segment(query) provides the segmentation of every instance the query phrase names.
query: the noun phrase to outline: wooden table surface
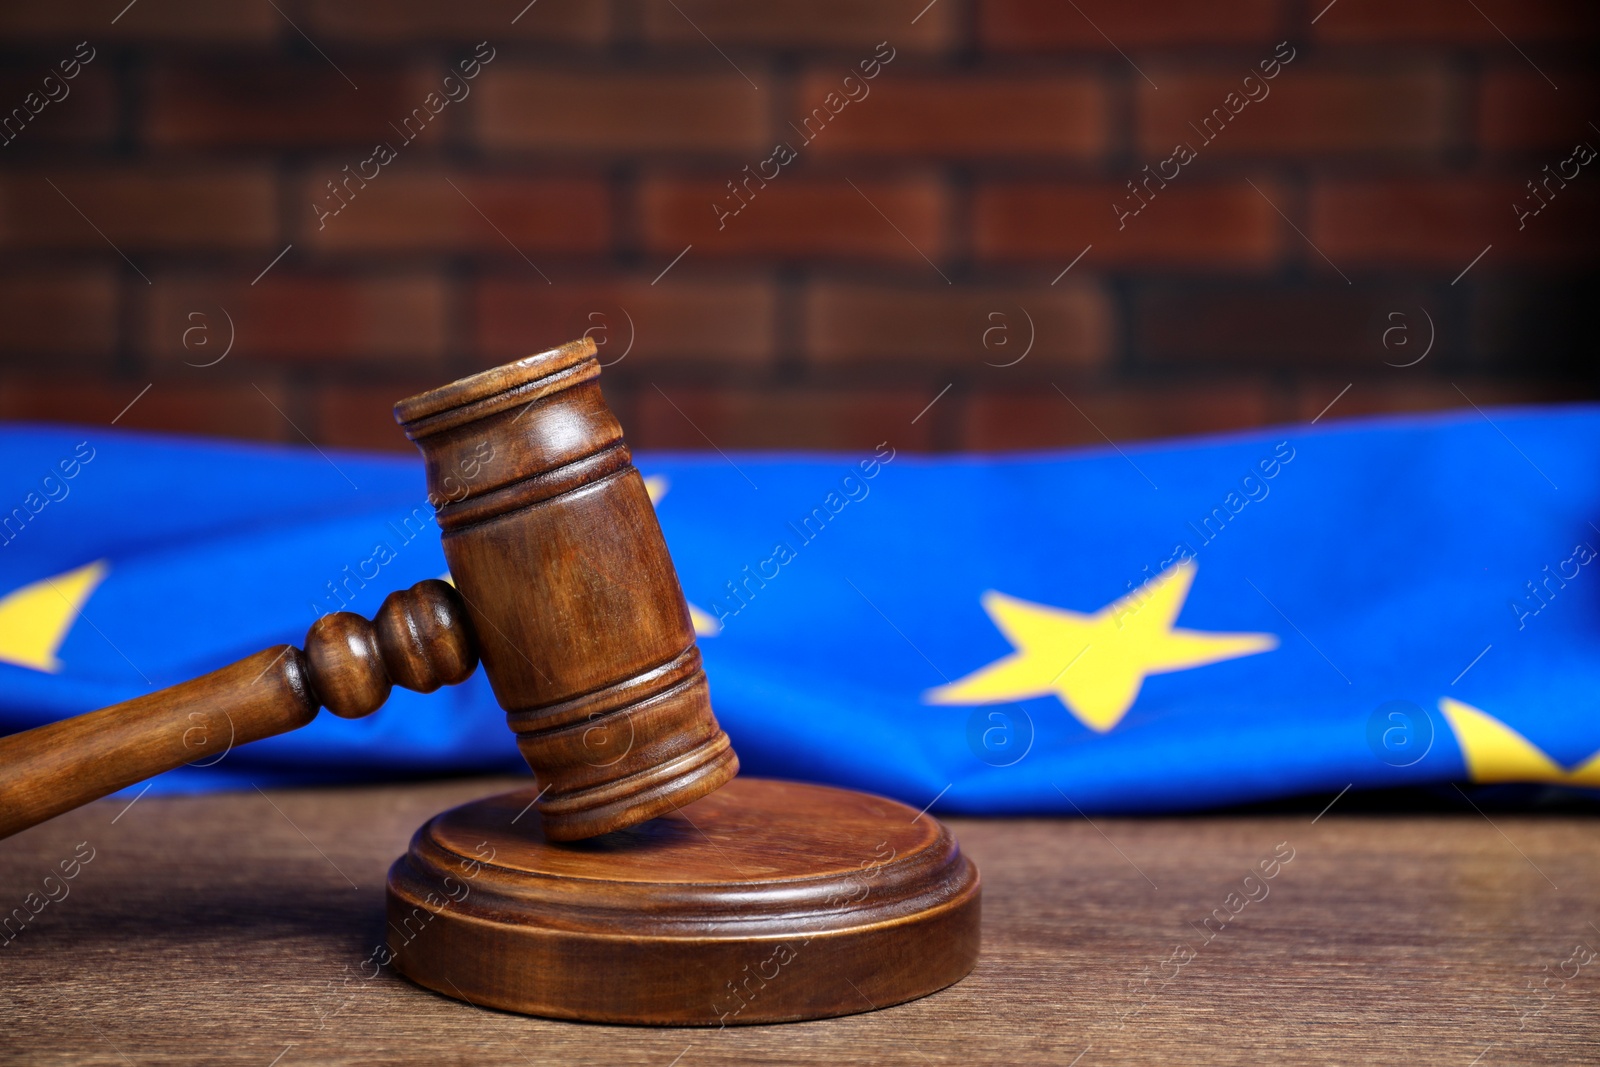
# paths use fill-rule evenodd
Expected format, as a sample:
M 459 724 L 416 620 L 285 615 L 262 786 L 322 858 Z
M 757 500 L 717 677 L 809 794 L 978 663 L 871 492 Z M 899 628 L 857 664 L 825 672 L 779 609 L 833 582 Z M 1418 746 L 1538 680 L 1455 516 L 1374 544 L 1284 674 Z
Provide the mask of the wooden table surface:
M 1063 1064 L 1386 1063 L 1468 1065 L 1600 1063 L 1600 904 L 1600 850 L 1595 821 L 1574 816 L 1446 815 L 1387 817 L 1329 814 L 1134 820 L 948 820 L 984 875 L 983 958 L 967 980 L 928 998 L 880 1012 L 810 1023 L 719 1030 L 678 1030 L 572 1024 L 477 1010 L 363 965 L 384 936 L 383 876 L 418 824 L 442 808 L 519 783 L 479 780 L 398 787 L 240 793 L 206 797 L 102 801 L 0 843 L 0 908 L 18 908 L 65 859 L 76 873 L 0 952 L 0 1063 L 301 1065 L 358 1063 L 507 1064 Z M 1244 880 L 1264 859 L 1275 877 Z

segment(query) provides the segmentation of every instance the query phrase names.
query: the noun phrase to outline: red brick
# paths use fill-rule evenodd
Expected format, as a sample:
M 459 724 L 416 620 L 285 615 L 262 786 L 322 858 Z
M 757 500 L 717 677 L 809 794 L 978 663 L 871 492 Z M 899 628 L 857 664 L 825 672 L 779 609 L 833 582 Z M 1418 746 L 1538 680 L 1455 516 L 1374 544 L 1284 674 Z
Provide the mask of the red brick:
M 1203 434 L 1264 424 L 1272 419 L 1267 392 L 1260 382 L 1244 379 L 1236 381 L 1099 388 L 1063 386 L 1061 393 L 1048 384 L 1025 393 L 982 393 L 967 399 L 963 447 L 981 452 L 1077 446 L 1102 446 L 1108 449 L 1107 438 L 1119 445 L 1134 440 Z M 1135 470 L 1129 470 L 1130 484 L 1143 485 L 1144 481 Z
M 1315 37 L 1331 42 L 1350 43 L 1401 41 L 1435 44 L 1488 44 L 1504 48 L 1507 36 L 1513 41 L 1591 39 L 1600 25 L 1594 6 L 1584 0 L 1476 0 L 1472 4 L 1446 0 L 1341 0 L 1312 27 Z
M 1332 276 L 1321 284 L 1288 287 L 1255 285 L 1153 285 L 1138 294 L 1134 302 L 1135 350 L 1141 363 L 1204 367 L 1230 364 L 1286 368 L 1332 365 L 1379 371 L 1383 362 L 1403 363 L 1423 356 L 1431 344 L 1423 306 L 1433 303 L 1434 324 L 1431 356 L 1436 366 L 1451 339 L 1445 334 L 1444 308 L 1428 300 L 1420 286 L 1403 282 L 1378 288 L 1352 287 Z
M 1106 51 L 1139 47 L 1213 44 L 1274 43 L 1285 35 L 1279 4 L 1272 0 L 1231 0 L 1222 4 L 1202 4 L 1187 0 L 1123 0 L 1119 3 L 1087 2 L 1075 6 L 1055 0 L 979 0 L 979 36 L 985 46 L 1003 50 L 1032 51 L 1063 49 Z
M 125 252 L 136 250 L 259 248 L 272 245 L 277 236 L 274 182 L 270 171 L 240 167 L 193 165 L 184 167 L 128 167 L 73 171 L 53 168 L 49 174 L 14 172 L 0 179 L 0 241 L 13 246 L 95 249 L 114 256 L 107 239 Z
M 1196 151 L 1202 160 L 1223 156 L 1256 155 L 1266 157 L 1331 155 L 1436 154 L 1446 148 L 1455 93 L 1451 77 L 1441 64 L 1415 60 L 1404 67 L 1348 69 L 1285 67 L 1274 80 L 1253 79 L 1248 88 L 1262 99 L 1248 101 L 1243 81 L 1250 69 L 1149 68 L 1160 89 L 1138 84 L 1138 141 L 1145 156 L 1166 158 L 1180 141 Z M 1231 93 L 1242 108 L 1235 116 L 1224 102 Z
M 124 0 L 80 0 L 76 2 L 0 5 L 0 37 L 7 39 L 47 39 L 76 42 L 87 38 L 94 44 L 113 41 L 174 41 L 186 43 L 226 43 L 269 42 L 292 29 L 270 5 L 247 3 L 218 3 L 213 0 L 167 0 L 129 4 Z
M 484 143 L 496 150 L 633 154 L 648 152 L 747 153 L 769 148 L 766 113 L 768 98 L 735 73 L 695 74 L 631 73 L 597 66 L 577 71 L 506 65 L 484 73 L 479 83 L 479 127 Z
M 305 441 L 272 405 L 285 410 L 290 406 L 284 388 L 259 375 L 253 381 L 218 378 L 203 381 L 164 378 L 92 379 L 24 375 L 0 378 L 0 417 L 86 426 L 109 426 L 114 418 L 116 428 L 279 441 Z
M 813 120 L 815 146 L 807 149 L 821 155 L 911 155 L 940 158 L 984 158 L 998 155 L 1092 159 L 1105 153 L 1108 135 L 1108 95 L 1098 80 L 1085 76 L 1014 77 L 1010 76 L 886 76 L 872 82 L 852 82 L 856 93 L 867 92 L 833 117 L 823 103 L 830 93 L 843 100 L 840 76 L 824 69 L 804 78 L 796 97 L 800 109 L 793 123 L 820 112 L 820 118 Z
M 877 43 L 888 40 L 896 50 L 927 51 L 945 48 L 953 41 L 959 14 L 957 5 L 948 0 L 930 5 L 924 0 L 883 0 L 869 5 L 848 0 L 771 0 L 757 5 L 737 0 L 677 0 L 677 4 L 644 4 L 646 32 L 651 40 L 709 48 L 707 37 L 719 46 L 752 45 L 787 49 L 835 49 L 860 51 L 859 60 L 870 58 Z
M 610 367 L 626 360 L 629 367 L 666 361 L 718 364 L 762 365 L 773 357 L 776 296 L 770 283 L 754 280 L 678 280 L 670 276 L 654 285 L 648 277 L 550 284 L 496 279 L 482 284 L 476 298 L 477 347 L 487 362 L 504 362 L 559 342 L 588 334 L 600 346 L 600 361 Z
M 1180 174 L 1180 179 L 1159 191 L 1139 215 L 1123 219 L 1121 230 L 1113 205 L 1130 208 L 1138 203 L 1125 187 L 1109 184 L 1016 183 L 980 188 L 974 207 L 976 251 L 984 259 L 1043 261 L 1064 268 L 1091 243 L 1082 265 L 1093 271 L 1109 264 L 1196 267 L 1268 267 L 1283 254 L 1285 224 L 1269 202 L 1243 181 L 1222 184 L 1193 181 Z M 1257 180 L 1256 185 L 1279 205 L 1284 199 L 1269 181 Z
M 1484 150 L 1490 152 L 1527 152 L 1569 150 L 1580 140 L 1596 145 L 1596 130 L 1588 124 L 1592 117 L 1600 116 L 1600 80 L 1571 69 L 1546 68 L 1561 89 L 1558 93 L 1536 72 L 1525 67 L 1499 67 L 1486 72 L 1480 86 L 1477 135 Z
M 1525 219 L 1520 231 L 1513 204 L 1536 205 L 1527 190 L 1511 181 L 1475 179 L 1330 181 L 1314 186 L 1310 200 L 1308 236 L 1334 263 L 1347 270 L 1346 264 L 1407 265 L 1461 271 L 1491 243 L 1494 247 L 1473 271 L 1492 270 L 1505 261 L 1530 262 L 1592 261 L 1595 256 L 1592 235 L 1598 199 L 1595 185 L 1570 184 L 1538 215 Z
M 792 449 L 870 450 L 886 439 L 895 449 L 926 450 L 931 446 L 931 418 L 911 422 L 929 402 L 923 391 L 911 389 L 728 388 L 646 385 L 637 393 L 635 414 L 628 428 L 629 441 L 635 448 L 687 450 Z
M 28 355 L 93 355 L 109 362 L 116 345 L 117 289 L 114 275 L 108 270 L 34 272 L 0 278 L 0 321 L 5 324 L 0 333 L 0 348 L 7 352 Z
M 369 361 L 412 366 L 441 363 L 446 343 L 446 294 L 441 280 L 417 275 L 369 276 L 353 279 L 297 275 L 281 264 L 253 285 L 248 277 L 219 281 L 210 276 L 158 277 L 150 295 L 147 343 L 153 362 L 165 366 L 210 364 L 227 350 L 230 332 L 234 342 L 229 358 L 236 363 L 263 360 L 285 360 L 320 363 L 326 360 Z
M 1055 287 L 889 286 L 866 284 L 818 283 L 806 295 L 806 334 L 810 358 L 821 364 L 895 363 L 914 365 L 954 365 L 981 372 L 983 366 L 1090 367 L 1109 361 L 1113 328 L 1111 303 L 1101 287 L 1080 281 Z
M 144 130 L 149 141 L 157 147 L 190 147 L 280 145 L 292 148 L 346 144 L 368 147 L 377 140 L 396 140 L 391 124 L 422 106 L 426 94 L 439 91 L 442 75 L 432 70 L 343 65 L 343 69 L 359 89 L 318 59 L 294 63 L 212 62 L 162 66 L 151 73 Z M 442 113 L 423 128 L 423 138 L 436 138 L 438 128 L 454 120 L 459 109 L 446 104 Z
M 113 132 L 116 108 L 112 75 L 105 65 L 86 67 L 79 63 L 74 78 L 64 78 L 58 64 L 72 55 L 68 51 L 58 59 L 21 63 L 0 75 L 0 109 L 0 118 L 7 122 L 0 136 L 0 146 L 13 153 L 37 145 L 57 146 L 108 141 Z M 46 101 L 36 114 L 23 102 L 31 94 L 36 94 L 36 101 Z M 49 100 L 50 93 L 60 99 Z
M 610 27 L 609 5 L 588 0 L 541 0 L 523 9 L 524 0 L 453 0 L 445 5 L 432 0 L 304 0 L 305 26 L 310 34 L 364 46 L 413 42 L 429 46 L 444 42 L 476 43 L 486 40 L 493 46 L 506 41 L 547 41 L 578 44 L 598 44 L 604 42 Z
M 924 255 L 936 262 L 944 251 L 946 197 L 941 185 L 929 179 L 863 180 L 853 183 L 840 179 L 812 178 L 779 173 L 779 178 L 756 190 L 740 213 L 722 219 L 721 231 L 713 204 L 734 205 L 739 203 L 719 179 L 658 179 L 647 181 L 642 192 L 643 228 L 647 244 L 657 253 L 674 256 L 692 241 L 694 256 L 749 256 L 771 259 L 830 257 L 927 265 Z
M 1291 399 L 1291 418 L 1307 422 L 1327 410 L 1317 422 L 1318 427 L 1348 419 L 1413 412 L 1428 412 L 1459 409 L 1471 413 L 1473 404 L 1485 409 L 1498 405 L 1563 402 L 1573 400 L 1571 384 L 1533 381 L 1511 381 L 1476 378 L 1459 378 L 1452 382 L 1398 370 L 1379 379 L 1311 379 L 1298 384 Z M 1348 383 L 1349 392 L 1339 395 Z
M 319 444 L 342 448 L 394 451 L 416 456 L 415 446 L 406 438 L 393 417 L 393 405 L 399 399 L 433 389 L 442 383 L 440 378 L 405 377 L 374 386 L 340 382 L 318 383 L 312 387 L 309 399 L 310 418 L 305 429 Z
M 489 175 L 431 169 L 404 170 L 408 161 L 403 154 L 363 188 L 352 185 L 356 192 L 340 213 L 323 218 L 320 230 L 314 204 L 333 204 L 324 183 L 340 172 L 334 162 L 312 166 L 295 199 L 307 206 L 296 224 L 310 246 L 322 250 L 415 251 L 465 251 L 522 261 L 525 256 L 551 277 L 548 257 L 543 263 L 533 253 L 597 252 L 609 242 L 608 193 L 600 180 Z

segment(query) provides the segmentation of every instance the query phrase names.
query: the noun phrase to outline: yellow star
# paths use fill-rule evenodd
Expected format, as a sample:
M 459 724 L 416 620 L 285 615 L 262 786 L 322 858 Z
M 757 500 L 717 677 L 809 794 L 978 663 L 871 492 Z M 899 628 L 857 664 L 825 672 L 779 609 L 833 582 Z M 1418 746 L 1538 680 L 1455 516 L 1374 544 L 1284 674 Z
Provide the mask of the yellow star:
M 59 672 L 62 665 L 56 658 L 56 653 L 81 612 L 83 605 L 107 574 L 108 565 L 102 560 L 19 588 L 0 599 L 0 661 L 50 673 Z
M 1438 705 L 1456 736 L 1471 781 L 1478 783 L 1516 782 L 1546 782 L 1600 788 L 1600 751 L 1570 770 L 1562 767 L 1524 736 L 1480 709 L 1445 696 Z
M 1017 651 L 954 682 L 926 691 L 924 701 L 942 706 L 1004 703 L 1053 694 L 1084 724 L 1101 733 L 1112 729 L 1132 706 L 1147 675 L 1190 669 L 1277 648 L 1276 635 L 1259 633 L 1211 633 L 1173 628 L 1198 568 L 1192 560 L 1178 563 L 1096 613 L 1086 614 L 1025 601 L 991 590 L 982 595 L 981 605 Z

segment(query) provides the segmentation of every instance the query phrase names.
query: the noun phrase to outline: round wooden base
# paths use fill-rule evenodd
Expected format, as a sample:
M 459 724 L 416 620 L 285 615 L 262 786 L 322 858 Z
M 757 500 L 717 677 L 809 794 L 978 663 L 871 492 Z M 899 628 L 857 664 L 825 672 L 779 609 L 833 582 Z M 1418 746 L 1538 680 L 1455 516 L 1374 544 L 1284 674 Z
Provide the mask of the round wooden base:
M 959 980 L 973 968 L 979 950 L 979 874 L 942 823 L 889 799 L 828 787 L 741 777 L 711 795 L 648 823 L 576 843 L 547 842 L 527 812 L 536 794 L 531 788 L 470 803 L 429 820 L 388 874 L 389 941 L 398 970 L 419 985 L 478 1005 L 556 1018 L 652 1025 L 731 1025 L 813 1019 L 873 1010 L 926 995 Z

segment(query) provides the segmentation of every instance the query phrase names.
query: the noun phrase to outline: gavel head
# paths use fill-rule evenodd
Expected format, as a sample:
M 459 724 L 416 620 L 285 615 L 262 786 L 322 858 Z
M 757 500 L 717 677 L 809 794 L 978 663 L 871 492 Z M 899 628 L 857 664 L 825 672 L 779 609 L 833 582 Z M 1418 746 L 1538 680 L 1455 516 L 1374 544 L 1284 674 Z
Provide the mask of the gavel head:
M 476 635 L 485 672 L 542 790 L 536 806 L 550 840 L 579 839 L 642 822 L 708 794 L 735 777 L 739 762 L 715 719 L 687 606 L 642 478 L 600 391 L 595 345 L 584 338 L 397 403 L 396 418 L 422 452 L 448 564 Z

